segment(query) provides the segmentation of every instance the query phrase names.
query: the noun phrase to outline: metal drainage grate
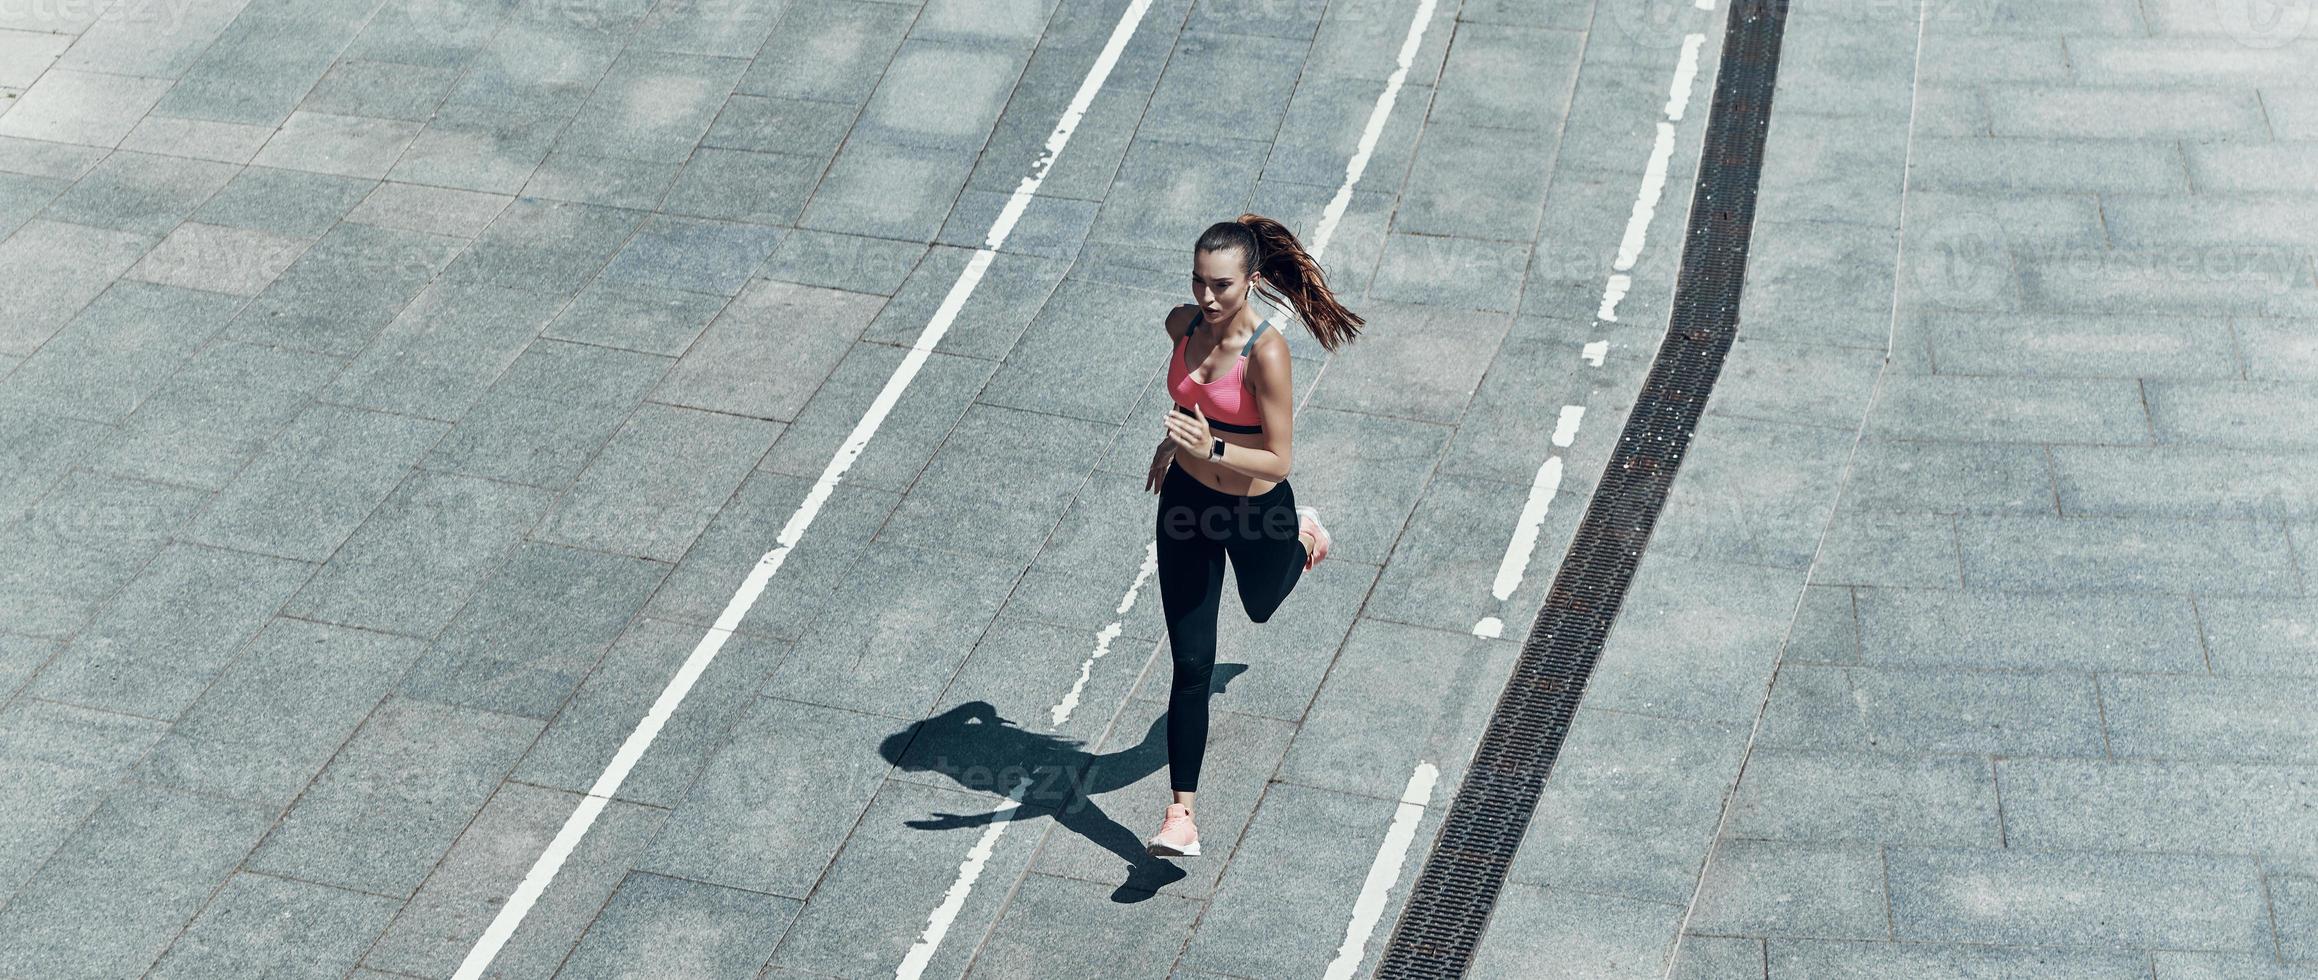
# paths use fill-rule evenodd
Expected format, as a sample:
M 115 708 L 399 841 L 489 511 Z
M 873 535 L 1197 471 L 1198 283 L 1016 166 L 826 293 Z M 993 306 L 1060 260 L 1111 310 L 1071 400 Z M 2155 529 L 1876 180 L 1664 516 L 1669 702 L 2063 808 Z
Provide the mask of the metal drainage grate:
M 1378 978 L 1451 978 L 1465 975 L 1590 675 L 1736 330 L 1743 275 L 1788 0 L 1734 0 L 1728 20 L 1667 335 L 1520 655 L 1382 957 Z

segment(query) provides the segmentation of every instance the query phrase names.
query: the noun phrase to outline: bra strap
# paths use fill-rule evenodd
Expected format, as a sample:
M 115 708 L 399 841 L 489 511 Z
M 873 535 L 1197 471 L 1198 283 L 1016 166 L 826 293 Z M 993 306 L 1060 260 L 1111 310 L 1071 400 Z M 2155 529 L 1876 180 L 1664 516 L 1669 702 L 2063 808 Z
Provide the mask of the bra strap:
M 1266 318 L 1251 334 L 1249 341 L 1242 347 L 1241 356 L 1245 357 L 1250 353 L 1257 339 L 1268 325 L 1270 319 Z

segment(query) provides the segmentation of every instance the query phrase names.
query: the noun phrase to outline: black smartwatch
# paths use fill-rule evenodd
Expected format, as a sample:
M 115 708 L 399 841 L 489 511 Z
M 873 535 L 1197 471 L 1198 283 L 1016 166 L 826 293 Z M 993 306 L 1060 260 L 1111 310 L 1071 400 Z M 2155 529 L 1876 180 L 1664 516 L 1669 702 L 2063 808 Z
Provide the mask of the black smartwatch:
M 1212 461 L 1220 461 L 1224 451 L 1225 442 L 1219 438 L 1215 438 L 1208 458 Z

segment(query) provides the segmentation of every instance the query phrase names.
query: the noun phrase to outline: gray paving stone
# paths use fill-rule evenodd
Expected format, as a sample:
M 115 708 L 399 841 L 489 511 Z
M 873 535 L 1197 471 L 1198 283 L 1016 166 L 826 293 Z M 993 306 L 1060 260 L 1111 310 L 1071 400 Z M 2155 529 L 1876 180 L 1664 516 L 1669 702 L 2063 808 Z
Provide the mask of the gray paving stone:
M 2120 674 L 2100 678 L 2110 747 L 2118 757 L 2147 757 L 2179 760 L 2208 759 L 2289 763 L 2318 763 L 2318 739 L 2313 739 L 2312 721 L 2300 707 L 2309 703 L 2309 684 L 2280 678 L 2223 678 Z
M 745 222 L 770 226 L 795 224 L 824 172 L 826 161 L 810 156 L 702 147 L 694 153 L 670 187 L 659 208 L 667 213 Z
M 252 297 L 261 292 L 307 248 L 307 240 L 262 231 L 186 222 L 150 251 L 123 278 Z
M 52 661 L 64 647 L 63 642 L 31 637 L 0 635 L 0 700 L 12 699 L 39 670 Z
M 775 252 L 787 232 L 747 224 L 712 222 L 659 216 L 649 221 L 601 273 L 603 279 L 706 294 L 730 296 L 740 292 L 754 270 Z
M 1138 138 L 1176 136 L 1195 140 L 1214 134 L 1213 119 L 1230 119 L 1256 134 L 1277 133 L 1297 88 L 1301 61 L 1309 46 L 1304 40 L 1262 35 L 1245 22 L 1233 24 L 1232 33 L 1203 33 L 1199 27 L 1188 27 L 1180 36 L 1137 127 Z M 1243 79 L 1245 85 L 1215 86 L 1214 79 L 1226 74 Z M 1267 5 L 1265 9 L 1247 12 L 1259 18 L 1278 9 Z M 1200 21 L 1201 7 L 1195 3 L 1192 18 Z
M 2032 851 L 2016 840 L 2012 850 L 1893 847 L 1887 853 L 1892 925 L 1896 939 L 2016 945 L 2152 946 L 2176 949 L 2249 950 L 2268 947 L 2270 937 L 2258 871 L 2251 860 L 2201 854 L 2128 854 Z
M 33 175 L 0 172 L 0 235 L 11 234 L 26 221 L 32 218 L 73 185 L 68 180 Z
M 551 152 L 522 187 L 522 197 L 646 211 L 657 209 L 684 166 L 683 161 L 634 160 L 595 154 L 592 143 L 567 144 Z
M 993 361 L 1006 357 L 1072 268 L 1068 261 L 1001 251 L 991 262 L 973 299 L 955 315 L 933 350 Z M 959 247 L 933 246 L 860 335 L 861 340 L 892 345 L 916 345 L 974 253 Z M 808 240 L 812 232 L 801 232 L 792 241 Z
M 152 284 L 123 282 L 106 289 L 9 375 L 0 390 L 0 404 L 11 409 L 118 424 L 163 386 L 188 357 L 222 331 L 240 304 L 236 299 L 212 293 Z
M 2318 387 L 2292 382 L 2150 380 L 2144 384 L 2156 441 L 2166 444 L 2212 445 L 2264 450 L 2302 449 L 2318 443 L 2318 428 L 2307 424 L 2304 410 L 2318 402 Z
M 401 0 L 380 5 L 341 55 L 341 59 L 363 59 L 399 66 L 414 66 L 437 69 L 455 69 L 469 64 L 505 22 L 522 18 L 537 18 L 549 13 L 545 8 L 525 7 L 519 13 L 499 3 L 469 3 L 438 5 L 417 0 Z
M 1067 281 L 1046 304 L 997 370 L 980 399 L 981 403 L 1064 417 L 1114 423 L 1123 421 L 1144 380 L 1168 369 L 1172 354 L 1162 350 L 1166 311 L 1159 309 L 1154 297 L 1103 284 Z M 1131 358 L 1120 356 L 1121 350 L 1145 350 L 1146 356 Z M 1257 372 L 1255 355 L 1251 354 L 1244 371 Z
M 589 791 L 684 662 L 704 639 L 704 628 L 644 618 L 630 627 L 593 668 L 510 778 L 577 792 Z M 674 807 L 738 718 L 751 706 L 766 677 L 790 648 L 790 642 L 760 636 L 738 635 L 725 639 L 716 656 L 617 791 L 617 798 L 662 807 Z
M 2157 980 L 2292 980 L 2308 980 L 2318 972 L 2307 967 L 2279 964 L 2271 954 L 2228 954 L 2160 950 L 2151 952 L 2150 959 L 2155 967 Z
M 789 7 L 780 15 L 766 43 L 737 85 L 740 92 L 857 105 L 866 100 L 919 12 L 886 4 L 846 0 L 836 3 Z M 821 37 L 825 43 L 803 46 L 784 43 L 784 38 Z
M 972 171 L 976 154 L 970 151 L 916 146 L 884 140 L 849 139 L 818 185 L 796 222 L 797 227 L 876 237 L 917 241 L 932 241 L 939 232 Z
M 1392 799 L 1369 799 L 1285 783 L 1274 783 L 1263 794 L 1263 804 L 1231 854 L 1231 873 L 1207 904 L 1214 915 L 1203 915 L 1182 953 L 1182 964 L 1225 975 L 1309 975 L 1327 972 L 1344 942 L 1344 927 L 1395 814 Z M 1413 875 L 1415 861 L 1399 869 L 1403 881 Z M 1369 948 L 1382 948 L 1382 936 L 1371 936 Z M 1436 805 L 1450 790 L 1435 790 Z M 1326 838 L 1338 846 L 1313 846 Z
M 329 0 L 300 6 L 294 15 L 236 17 L 192 63 L 178 82 L 161 100 L 158 109 L 164 114 L 271 126 L 280 124 L 328 69 L 344 39 L 353 36 L 377 4 L 368 0 Z
M 68 34 L 10 29 L 0 35 L 0 55 L 6 55 L 8 68 L 0 72 L 0 84 L 19 89 L 32 84 L 76 40 Z
M 889 296 L 899 290 L 929 250 L 916 242 L 802 229 L 783 236 L 757 270 L 757 276 L 787 283 L 824 287 L 848 292 Z
M 1364 619 L 1355 625 L 1298 729 L 1298 736 L 1281 765 L 1278 778 L 1310 786 L 1385 799 L 1397 799 L 1404 790 L 1410 769 L 1421 762 L 1435 765 L 1444 796 L 1461 783 L 1488 713 L 1512 676 L 1517 644 Z M 1425 661 L 1436 682 L 1413 688 L 1407 684 L 1406 665 Z
M 2046 255 L 2031 253 L 2016 256 L 2022 309 L 2062 312 L 2169 313 L 2192 315 L 2236 314 L 2270 316 L 2307 316 L 2318 307 L 2318 290 L 2301 259 L 2304 246 L 2184 245 L 2170 243 L 2111 250 L 2081 249 L 2075 254 Z M 2112 203 L 2107 213 L 2114 229 L 2122 214 Z
M 75 470 L 12 525 L 0 531 L 0 552 L 11 556 L 10 566 L 0 577 L 0 631 L 30 636 L 67 637 L 79 631 L 163 549 L 205 500 L 204 491 L 143 482 Z
M 1801 572 L 1645 552 L 1586 692 L 1588 705 L 1690 720 L 1751 721 L 1793 615 L 1804 577 Z
M 135 78 L 63 69 L 52 69 L 44 73 L 14 101 L 5 117 L 0 117 L 0 136 L 73 143 L 110 148 L 119 144 L 138 121 L 162 99 L 171 86 L 167 78 Z
M 2178 143 L 2187 169 L 2188 187 L 2197 191 L 2268 193 L 2282 188 L 2308 186 L 2313 179 L 2318 179 L 2318 164 L 2305 155 L 2292 153 L 2290 144 L 2280 143 L 2259 144 L 2216 140 L 2185 140 Z M 2252 52 L 2239 47 L 2231 60 L 2205 62 L 2218 69 Z
M 1027 565 L 1086 477 L 1080 449 L 1107 435 L 1104 424 L 977 403 L 969 408 L 912 489 L 878 533 L 879 541 L 981 555 Z
M 1686 721 L 1586 707 L 1579 710 L 1508 874 L 1509 880 L 1589 894 L 1622 896 L 1658 903 L 1688 905 L 1722 817 L 1726 797 L 1746 750 L 1746 729 L 1734 724 Z
M 881 74 L 848 139 L 861 139 L 932 148 L 979 151 L 994 127 L 1023 68 L 1023 51 L 932 42 L 914 37 L 904 41 Z M 810 147 L 789 152 L 816 152 Z
M 271 439 L 265 453 L 236 475 L 185 533 L 188 541 L 315 562 L 326 561 L 407 476 L 412 465 L 450 429 L 444 423 L 317 403 Z
M 199 696 L 139 768 L 139 777 L 151 783 L 210 795 L 261 802 L 279 809 L 294 799 L 424 649 L 409 639 L 282 618 L 272 621 Z
M 1752 752 L 1733 798 L 1723 833 L 1740 838 L 1984 846 L 2000 843 L 1994 776 L 1986 759 L 1949 756 L 1911 756 L 1863 752 L 1796 752 L 1765 750 Z
M 2213 671 L 2222 674 L 2318 675 L 2318 662 L 2308 656 L 2308 644 L 2318 624 L 2313 624 L 2308 601 L 2297 599 L 2265 599 L 2215 596 L 2198 600 L 2199 621 Z
M 1733 937 L 1720 937 L 1686 934 L 1681 936 L 1673 954 L 1673 961 L 1666 976 L 1670 980 L 1756 980 L 1766 974 L 1765 940 Z
M 1033 874 L 1027 875 L 975 961 L 975 971 L 1000 976 L 1102 975 L 1123 977 L 1167 977 L 1170 950 L 1178 949 L 1200 915 L 1199 903 L 1162 894 L 1123 910 L 1103 898 L 1103 885 L 1045 874 Z M 1107 907 L 1112 914 L 1095 917 Z
M 545 337 L 669 356 L 682 354 L 726 304 L 727 298 L 598 280 L 579 292 L 543 331 Z
M 0 135 L 0 168 L 10 172 L 43 177 L 70 182 L 78 179 L 111 154 L 103 148 Z
M 422 123 L 429 120 L 460 74 L 455 67 L 358 60 L 342 57 L 300 102 L 300 111 Z
M 667 573 L 666 565 L 628 557 L 529 543 L 519 546 L 506 564 L 476 591 L 460 615 L 404 678 L 399 688 L 406 697 L 543 720 L 553 719 Z
M 2136 980 L 2149 976 L 2148 954 L 2125 950 L 2069 949 L 1909 943 L 1827 941 L 1806 939 L 1774 939 L 1767 941 L 1766 977 L 1823 977 L 1832 980 L 1858 980 L 1894 976 L 1948 976 L 1966 980 L 2027 980 L 2044 977 L 2053 980 Z
M 525 719 L 390 697 L 354 734 L 248 860 L 247 869 L 394 897 L 410 897 L 491 795 L 503 775 L 539 731 L 539 723 Z
M 2235 378 L 2238 373 L 2231 335 L 2207 322 L 2176 316 L 2056 316 L 2051 314 L 1925 313 L 1919 323 L 1939 373 L 1959 375 L 2014 375 L 2163 378 Z
M 373 947 L 362 957 L 365 964 L 400 975 L 441 976 L 453 972 L 577 804 L 576 796 L 511 782 L 504 783 Z M 492 963 L 498 975 L 545 976 L 553 973 L 610 896 L 666 814 L 651 808 L 613 801 L 605 809 Z
M 2161 595 L 2034 593 L 2024 594 L 1876 589 L 1858 592 L 1862 661 L 1871 665 L 1935 665 L 2038 669 L 2075 668 L 2199 673 L 2205 671 L 2195 612 L 2183 597 Z
M 421 294 L 354 359 L 321 398 L 344 405 L 454 422 L 460 419 L 530 344 L 563 306 L 563 296 L 474 283 L 438 282 Z
M 1264 179 L 1334 187 L 1342 183 L 1380 95 L 1380 81 L 1369 75 L 1341 78 L 1315 75 L 1308 57 L 1263 171 Z M 1429 106 L 1433 97 L 1432 86 L 1410 82 L 1395 93 L 1395 108 L 1363 168 L 1362 185 L 1379 186 L 1371 181 L 1397 180 L 1408 172 L 1424 123 L 1421 107 Z
M 1824 113 L 1783 110 L 1773 114 L 1765 140 L 1762 184 L 1758 191 L 1757 214 L 1788 221 L 1844 221 L 1898 227 L 1908 129 L 1894 117 L 1828 115 Z M 1919 115 L 1924 94 L 1919 92 Z
M 104 471 L 192 486 L 224 487 L 250 459 L 259 455 L 273 434 L 301 411 L 311 395 L 336 374 L 343 364 L 335 358 L 220 340 L 190 358 L 118 428 L 117 434 L 90 458 L 92 466 Z M 23 432 L 10 433 L 15 445 L 33 445 Z
M 2307 963 L 2318 958 L 2318 878 L 2306 876 L 2272 876 L 2267 882 L 2273 912 L 2274 926 L 2277 931 L 2277 952 L 2282 959 Z
M 416 636 L 432 636 L 446 624 L 472 591 L 547 511 L 553 496 L 548 491 L 419 470 L 396 489 L 285 608 L 287 615 Z
M 1455 309 L 1514 312 L 1529 251 L 1527 246 L 1462 238 L 1396 234 L 1389 236 L 1370 290 L 1370 298 L 1387 302 L 1426 305 Z
M 1312 391 L 1309 406 L 1359 411 L 1390 403 L 1392 415 L 1445 424 L 1458 424 L 1507 334 L 1510 317 L 1497 314 L 1385 306 L 1363 311 L 1365 319 L 1391 327 L 1355 341 L 1328 360 L 1327 384 Z M 1442 347 L 1464 352 L 1456 358 L 1439 357 Z
M 2143 142 L 2105 138 L 2052 139 L 2011 137 L 1975 138 L 1928 136 L 1913 141 L 1909 180 L 1910 188 L 1953 189 L 1994 188 L 2022 190 L 2168 192 L 2186 189 L 2190 178 L 2170 141 Z M 2117 43 L 2100 39 L 2087 39 L 2087 44 Z
M 1573 488 L 1588 485 L 1606 460 L 1647 360 L 1627 336 L 1608 336 L 1605 362 L 1621 365 L 1616 369 L 1595 369 L 1579 356 L 1584 344 L 1597 338 L 1587 322 L 1536 316 L 1516 317 L 1468 402 L 1439 470 L 1521 486 L 1533 484 L 1546 457 L 1557 454 L 1565 459 L 1563 484 Z M 1559 447 L 1552 442 L 1555 426 L 1542 424 L 1541 405 L 1558 412 L 1563 404 L 1585 408 L 1573 446 Z M 1370 341 L 1363 339 L 1347 349 L 1347 353 Z M 1328 376 L 1333 379 L 1339 367 L 1331 363 Z
M 1811 572 L 1813 581 L 1823 584 L 1918 589 L 1952 589 L 1962 583 L 1952 518 L 1943 515 L 1838 509 L 1826 528 Z
M 2049 472 L 2044 448 L 2032 445 L 1970 442 L 1935 442 L 1865 437 L 1858 444 L 1843 491 L 1842 509 L 1851 512 L 1867 511 L 2038 514 L 2058 512 L 2054 476 Z M 2054 458 L 2074 453 L 2135 452 L 2140 450 L 2081 447 L 2054 447 Z
M 1896 374 L 1886 378 L 1865 426 L 1867 438 L 2002 442 L 2055 442 L 2144 445 L 2151 439 L 2149 421 L 2138 386 L 2129 379 L 1916 376 Z
M 1743 312 L 1767 311 L 1777 315 L 1742 317 L 1739 339 L 1798 339 L 1884 347 L 1883 330 L 1851 336 L 1836 334 L 1812 339 L 1804 330 L 1827 327 L 1819 317 L 1793 317 L 1799 310 L 1864 310 L 1864 317 L 1836 319 L 1830 322 L 1874 322 L 1877 327 L 1887 326 L 1896 278 L 1891 259 L 1900 244 L 1895 228 L 1842 220 L 1758 220 L 1751 231 Z M 1804 324 L 1789 324 L 1787 320 L 1805 320 Z
M 1549 978 L 1652 978 L 1665 976 L 1683 914 L 1682 907 L 1615 897 L 1583 894 L 1517 883 L 1504 888 L 1472 964 L 1479 974 Z
M 2095 518 L 1962 516 L 1956 522 L 1965 582 L 1968 586 L 2026 592 L 2061 591 L 2174 592 L 2177 582 L 2196 581 L 2202 594 L 2299 595 L 2300 577 L 2283 529 L 2271 524 L 2236 521 L 2188 521 L 2158 518 Z
M 60 848 L 29 887 L 14 894 L 0 917 L 0 967 L 14 974 L 56 977 L 102 977 L 144 973 L 264 831 L 271 814 L 256 806 L 130 785 L 122 788 Z
M 165 732 L 167 727 L 155 721 L 26 698 L 0 710 L 0 772 L 23 801 L 0 812 L 0 888 L 13 895 L 121 784 L 121 779 Z
M 507 385 L 503 383 L 481 399 L 456 428 L 437 444 L 420 465 L 433 469 L 558 490 L 570 487 L 621 425 L 633 408 L 632 402 L 535 397 L 549 392 L 532 387 Z M 663 359 L 579 345 L 557 345 L 591 352 L 585 359 L 623 358 L 664 363 Z M 546 359 L 552 369 L 588 367 L 578 360 Z M 646 364 L 647 378 L 658 379 L 660 367 Z M 542 349 L 543 342 L 533 344 L 532 352 Z M 511 374 L 525 363 L 519 359 Z
M 1766 707 L 1757 738 L 1766 747 L 1840 751 L 1990 754 L 2008 756 L 2098 756 L 2105 752 L 2101 717 L 2092 678 L 2076 673 L 1799 666 L 1791 662 L 1783 665 Z
M 40 215 L 43 219 L 154 236 L 164 236 L 235 178 L 235 166 L 134 152 L 116 152 L 108 156 L 53 201 Z
M 1564 478 L 1538 531 L 1539 546 L 1531 552 L 1517 582 L 1507 583 L 1507 596 L 1499 599 L 1497 578 L 1518 522 L 1507 519 L 1525 507 L 1529 488 L 1444 474 L 1435 475 L 1395 545 L 1376 593 L 1369 598 L 1364 616 L 1466 634 L 1491 617 L 1511 626 L 1516 635 L 1526 629 L 1558 570 L 1555 564 L 1574 534 L 1583 503 L 1591 489 L 1578 477 Z
M 256 165 L 375 179 L 384 178 L 395 161 L 420 131 L 423 123 L 356 115 L 342 115 L 301 109 L 292 113 L 252 161 Z M 397 91 L 408 80 L 398 78 Z
M 350 359 L 364 352 L 376 335 L 456 256 L 465 244 L 457 239 L 341 223 L 317 241 L 238 316 L 226 333 L 233 339 Z
M 623 882 L 556 975 L 576 978 L 628 977 L 642 970 L 676 969 L 686 976 L 708 978 L 747 978 L 755 976 L 797 914 L 798 900 L 633 871 Z
M 233 875 L 148 975 L 159 977 L 340 975 L 353 966 L 395 915 L 399 904 L 389 898 L 271 876 L 242 873 Z
M 852 115 L 823 103 L 766 95 L 732 95 L 716 116 L 716 122 L 700 140 L 700 146 L 761 153 L 787 153 L 825 160 L 833 158 L 853 124 Z
M 1224 215 L 1237 211 L 1262 169 L 1261 145 L 1252 141 L 1211 136 L 1135 139 L 1128 147 L 1108 191 L 1083 195 L 1105 201 L 1088 234 L 1091 240 L 1123 243 L 1175 251 L 1184 256 L 1206 226 L 1195 215 Z M 1168 278 L 1181 282 L 1188 277 L 1188 266 L 1178 266 L 1182 271 Z
M 1021 571 L 1020 564 L 999 558 L 873 544 L 846 573 L 855 586 L 828 598 L 823 614 L 766 682 L 764 692 L 773 696 L 901 718 L 921 717 L 933 706 L 957 668 L 977 646 Z
M 572 293 L 598 272 L 646 220 L 645 212 L 524 197 L 519 197 L 505 209 L 477 241 L 443 272 L 444 278 L 552 293 Z
M 1703 933 L 1828 938 L 1884 939 L 1891 935 L 1883 847 L 1861 843 L 1783 842 L 1725 838 L 1718 843 L 1706 867 L 1686 928 Z
M 1795 569 L 1810 569 L 1832 513 L 1854 434 L 1825 426 L 1708 414 L 1700 423 L 1648 542 L 1651 551 L 1675 556 Z
M 632 47 L 649 50 L 748 58 L 761 48 L 779 13 L 787 7 L 779 0 L 741 0 L 731 3 L 655 7 L 636 27 L 628 42 Z
M 1131 640 L 1100 651 L 1101 641 L 1078 629 L 999 616 L 992 623 L 948 681 L 947 687 L 921 716 L 988 710 L 1010 719 L 1035 719 L 1045 734 L 1078 741 L 1098 739 L 1114 719 L 1108 707 L 1124 702 L 1137 684 L 1149 645 Z M 1076 773 L 1041 779 L 1028 801 L 1051 808 L 1064 807 L 1063 797 Z M 931 740 L 920 739 L 897 764 L 908 770 Z M 1002 776 L 992 784 L 969 786 L 1003 794 L 1011 784 Z M 936 752 L 957 751 L 958 745 L 931 743 Z M 1118 659 L 1107 659 L 1110 652 L 1124 652 Z M 944 775 L 950 767 L 936 767 Z
M 200 119 L 177 118 L 159 115 L 146 115 L 122 141 L 119 149 L 240 165 L 249 163 L 274 132 L 273 127 Z
M 1576 32 L 1494 24 L 1461 24 L 1444 66 L 1431 118 L 1438 121 L 1514 129 L 1552 131 L 1557 129 L 1566 110 L 1576 73 L 1584 36 Z
M 2259 103 L 2246 92 L 2090 86 L 2062 87 L 2030 84 L 1989 86 L 1988 106 L 1995 136 L 2035 136 L 2110 139 L 2161 139 L 2233 136 L 2260 139 L 2270 134 Z
M 767 976 L 860 975 L 888 970 L 903 962 L 923 940 L 919 932 L 961 875 L 960 864 L 987 830 L 981 819 L 993 805 L 988 797 L 890 779 L 879 791 L 772 956 Z M 1007 904 L 1007 894 L 997 886 L 1029 863 L 1051 814 L 1028 807 L 1013 812 L 1013 824 L 995 843 L 980 868 L 979 884 L 947 924 L 952 941 L 984 932 Z M 925 969 L 936 974 L 965 973 L 977 950 L 969 942 L 948 941 L 934 949 Z
M 489 108 L 447 105 L 414 137 L 385 177 L 390 180 L 501 194 L 517 194 L 548 153 L 565 118 L 561 115 L 552 120 L 516 118 L 512 120 Z
M 39 697 L 156 719 L 174 719 L 190 705 L 313 570 L 305 563 L 195 546 L 180 541 L 161 553 L 71 645 L 44 669 L 32 690 Z
M 378 183 L 345 217 L 347 221 L 380 227 L 460 238 L 474 238 L 482 233 L 511 200 L 511 196 L 387 181 Z
M 12 270 L 11 282 L 0 290 L 0 299 L 12 313 L 0 330 L 0 353 L 29 356 L 136 261 L 157 241 L 152 236 L 36 219 L 25 223 L 0 244 L 0 266 Z
M 766 280 L 752 282 L 686 351 L 652 395 L 655 401 L 763 419 L 793 420 L 874 314 L 876 299 L 857 294 Z
M 2289 869 L 2305 874 L 2318 865 L 2318 846 L 2313 846 L 2311 797 L 2315 791 L 2308 766 L 2168 760 L 2004 759 L 1997 762 L 2008 846 L 2017 849 L 2151 853 L 2154 859 L 2188 865 L 2193 857 L 2216 872 L 2231 865 L 2225 855 L 2255 855 L 2267 869 Z M 2172 908 L 2219 908 L 2217 901 L 2186 903 L 2149 902 L 2149 912 Z M 2159 942 L 2165 948 L 2250 948 L 2207 943 Z M 2245 814 L 2268 813 L 2273 819 L 2247 820 Z
M 705 627 L 716 623 L 754 565 L 779 546 L 777 529 L 793 518 L 815 481 L 760 471 L 746 476 L 647 606 L 645 615 Z M 774 577 L 738 625 L 738 632 L 789 639 L 800 637 L 825 610 L 830 593 L 847 585 L 843 575 L 889 515 L 899 496 L 893 492 L 837 484 L 799 541 L 783 560 L 782 573 Z
M 872 440 L 848 463 L 845 482 L 901 492 L 909 488 L 977 392 L 984 390 L 996 365 L 984 360 L 934 353 L 921 365 L 906 396 L 893 405 Z M 761 469 L 802 477 L 818 478 L 871 407 L 908 352 L 904 348 L 860 341 L 831 369 L 760 464 Z
M 1068 262 L 1079 252 L 1102 203 L 1095 201 L 1071 200 L 1038 193 L 1009 231 L 1002 249 L 1008 253 L 1036 256 Z M 935 244 L 977 249 L 986 247 L 996 222 L 1011 201 L 1012 194 L 966 188 L 935 239 Z
M 210 224 L 266 231 L 301 238 L 322 236 L 378 185 L 366 179 L 264 167 L 244 168 L 192 213 L 192 219 Z
M 781 432 L 779 423 L 652 403 L 641 405 L 590 464 L 537 533 L 541 540 L 671 562 L 678 561 Z
M 895 719 L 771 698 L 760 698 L 742 718 L 655 839 L 639 870 L 778 895 L 804 897 L 818 880 L 891 766 L 866 747 L 901 725 Z

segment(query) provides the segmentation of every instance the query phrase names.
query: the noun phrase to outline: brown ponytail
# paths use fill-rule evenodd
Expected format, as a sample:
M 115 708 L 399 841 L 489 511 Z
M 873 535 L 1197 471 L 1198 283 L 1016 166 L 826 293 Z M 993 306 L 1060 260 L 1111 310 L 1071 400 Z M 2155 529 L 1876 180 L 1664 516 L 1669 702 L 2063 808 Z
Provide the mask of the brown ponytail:
M 1271 288 L 1262 290 L 1275 300 L 1291 307 L 1327 351 L 1333 352 L 1358 337 L 1358 327 L 1366 321 L 1339 303 L 1326 284 L 1320 267 L 1286 226 L 1261 214 L 1244 213 L 1236 220 L 1213 224 L 1197 239 L 1197 251 L 1217 252 L 1238 247 L 1247 258 L 1246 273 L 1260 273 Z

